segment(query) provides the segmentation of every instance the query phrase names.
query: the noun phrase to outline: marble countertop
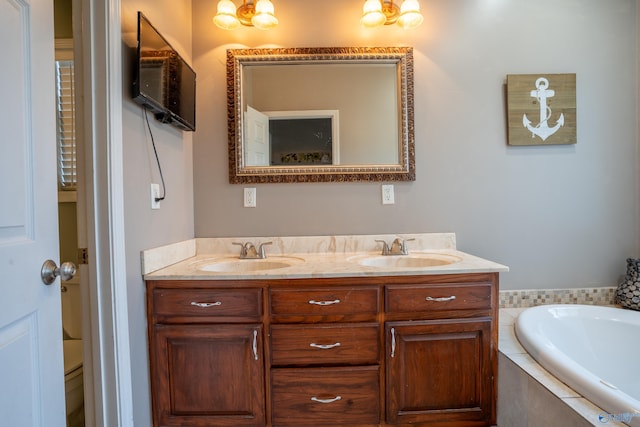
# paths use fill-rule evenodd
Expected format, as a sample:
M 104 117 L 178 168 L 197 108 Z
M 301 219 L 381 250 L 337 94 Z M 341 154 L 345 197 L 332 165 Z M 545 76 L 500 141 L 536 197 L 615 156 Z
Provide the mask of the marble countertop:
M 500 272 L 509 271 L 506 266 L 456 250 L 455 233 L 418 233 L 416 234 L 384 235 L 332 236 L 233 238 L 200 238 L 148 250 L 142 252 L 143 275 L 146 280 L 180 280 L 279 279 L 335 277 L 353 277 Z M 365 259 L 380 257 L 382 244 L 375 240 L 383 240 L 389 243 L 397 237 L 413 240 L 407 242 L 410 257 L 430 256 L 436 258 L 455 257 L 456 261 L 450 264 L 427 267 L 366 266 L 359 262 Z M 257 247 L 260 243 L 273 242 L 265 247 L 267 255 L 266 260 L 239 260 L 239 248 L 234 242 L 253 242 Z M 249 263 L 280 263 L 285 266 L 281 268 L 250 270 Z M 208 266 L 224 264 L 230 268 L 223 271 L 207 271 Z

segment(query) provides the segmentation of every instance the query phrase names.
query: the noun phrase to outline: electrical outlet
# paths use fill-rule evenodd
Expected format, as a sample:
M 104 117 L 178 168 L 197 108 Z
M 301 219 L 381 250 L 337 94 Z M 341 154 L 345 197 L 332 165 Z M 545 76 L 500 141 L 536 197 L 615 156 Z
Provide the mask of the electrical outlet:
M 390 204 L 394 204 L 395 203 L 394 196 L 394 186 L 392 185 L 382 185 L 381 187 L 382 203 L 384 205 Z
M 157 200 L 160 196 L 160 188 L 159 184 L 153 183 L 151 185 L 151 209 L 160 209 L 160 202 L 161 201 Z
M 256 188 L 244 188 L 244 207 L 256 207 Z

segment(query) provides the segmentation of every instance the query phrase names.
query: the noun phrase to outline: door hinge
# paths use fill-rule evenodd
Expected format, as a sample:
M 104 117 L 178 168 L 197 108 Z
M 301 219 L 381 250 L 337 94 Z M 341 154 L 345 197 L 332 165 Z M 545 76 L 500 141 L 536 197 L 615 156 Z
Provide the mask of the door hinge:
M 88 249 L 86 248 L 78 248 L 78 264 L 88 264 Z

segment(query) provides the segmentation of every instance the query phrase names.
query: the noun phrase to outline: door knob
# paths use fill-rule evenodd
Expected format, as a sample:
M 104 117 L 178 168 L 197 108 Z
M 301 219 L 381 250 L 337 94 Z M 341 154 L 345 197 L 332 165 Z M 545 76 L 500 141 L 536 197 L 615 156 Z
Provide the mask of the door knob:
M 76 270 L 76 266 L 71 262 L 64 262 L 59 268 L 53 260 L 48 260 L 44 262 L 41 271 L 41 276 L 42 280 L 45 285 L 49 285 L 53 283 L 58 275 L 64 282 L 74 277 Z

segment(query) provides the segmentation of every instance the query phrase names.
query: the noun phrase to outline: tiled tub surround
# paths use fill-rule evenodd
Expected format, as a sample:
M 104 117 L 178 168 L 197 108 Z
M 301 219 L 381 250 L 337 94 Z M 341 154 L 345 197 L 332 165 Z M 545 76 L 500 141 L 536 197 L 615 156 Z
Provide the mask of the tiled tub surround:
M 455 233 L 420 233 L 416 234 L 336 236 L 209 238 L 200 238 L 148 250 L 142 252 L 142 269 L 145 279 L 182 279 L 186 280 L 249 279 L 264 276 L 275 279 L 288 278 L 366 276 L 387 275 L 438 274 L 496 272 L 507 272 L 509 267 L 456 250 Z M 406 240 L 409 254 L 431 253 L 437 255 L 458 257 L 459 261 L 451 264 L 426 268 L 372 267 L 360 265 L 354 258 L 380 255 L 382 246 L 375 240 L 383 240 L 389 244 L 397 237 Z M 202 267 L 217 260 L 238 259 L 240 248 L 236 242 L 251 242 L 258 247 L 260 243 L 273 242 L 266 249 L 267 259 L 276 261 L 281 257 L 301 260 L 285 268 L 269 270 L 238 272 L 220 272 L 202 271 Z
M 560 289 L 509 290 L 500 291 L 499 296 L 500 302 L 500 308 L 522 308 L 531 307 L 548 304 L 580 304 L 603 305 L 613 305 L 615 300 L 615 295 L 616 287 L 600 287 L 598 288 L 582 288 Z
M 504 427 L 591 426 L 612 426 L 621 427 L 626 425 L 614 420 L 609 420 L 605 423 L 600 421 L 599 416 L 605 412 L 567 386 L 539 365 L 520 344 L 515 334 L 514 326 L 516 317 L 528 307 L 519 308 L 501 308 L 499 315 L 499 372 L 498 395 L 498 427 Z M 589 303 L 584 300 L 577 303 Z

